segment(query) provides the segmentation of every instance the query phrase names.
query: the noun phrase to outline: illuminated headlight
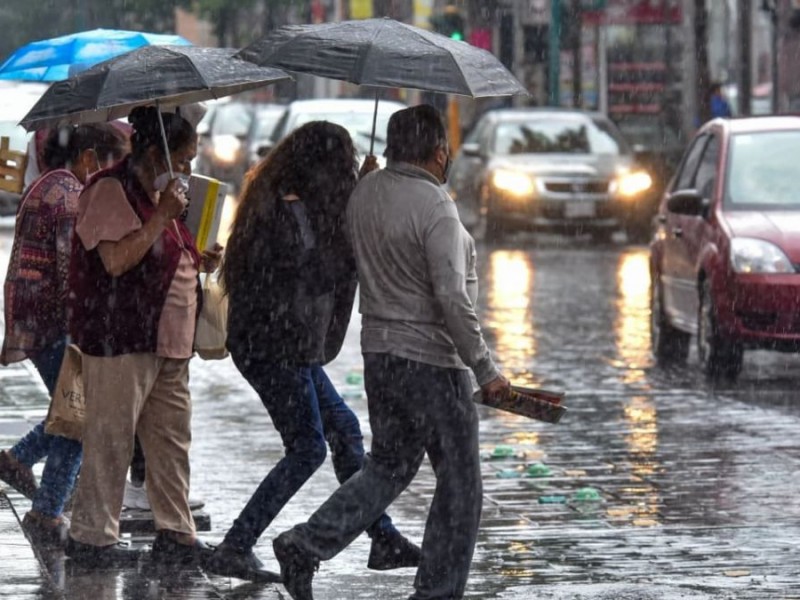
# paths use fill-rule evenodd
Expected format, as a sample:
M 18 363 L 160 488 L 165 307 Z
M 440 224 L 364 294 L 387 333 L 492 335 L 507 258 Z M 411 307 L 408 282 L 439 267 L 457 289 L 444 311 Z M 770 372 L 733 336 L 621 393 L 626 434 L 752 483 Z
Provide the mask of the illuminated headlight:
M 616 194 L 625 198 L 632 198 L 650 189 L 652 185 L 652 177 L 645 171 L 634 171 L 621 174 L 612 182 L 611 192 Z
M 527 196 L 533 194 L 534 190 L 534 182 L 530 176 L 514 171 L 501 169 L 494 172 L 492 176 L 492 185 L 498 190 L 510 193 L 516 196 Z
M 218 162 L 231 164 L 236 160 L 242 144 L 241 140 L 232 135 L 220 135 L 213 138 L 213 156 Z
M 731 263 L 735 272 L 740 273 L 794 273 L 795 269 L 782 250 L 773 244 L 762 240 L 749 238 L 732 238 L 731 243 Z

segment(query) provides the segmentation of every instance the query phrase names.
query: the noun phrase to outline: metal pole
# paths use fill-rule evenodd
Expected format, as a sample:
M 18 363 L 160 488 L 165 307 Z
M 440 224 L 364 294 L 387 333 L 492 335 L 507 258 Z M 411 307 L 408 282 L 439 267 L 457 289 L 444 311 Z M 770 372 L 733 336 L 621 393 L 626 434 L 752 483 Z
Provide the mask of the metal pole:
M 549 30 L 549 104 L 553 106 L 560 106 L 560 46 L 561 24 L 561 0 L 551 0 L 551 20 Z
M 744 116 L 751 116 L 752 108 L 752 71 L 751 67 L 752 63 L 751 52 L 752 28 L 752 0 L 739 0 L 738 12 L 739 14 L 740 30 L 739 34 L 740 40 L 740 59 L 739 92 L 738 90 L 740 114 Z
M 374 143 L 376 127 L 377 116 L 379 100 L 379 89 L 376 89 L 375 94 L 375 102 L 373 119 L 372 128 L 372 133 L 370 141 L 370 156 L 373 155 Z
M 573 38 L 571 41 L 573 57 L 573 106 L 577 108 L 581 108 L 583 104 L 582 90 L 583 86 L 582 79 L 582 43 L 583 39 L 582 32 L 582 10 L 580 0 L 572 0 L 571 13 L 570 18 L 573 24 L 572 32 Z
M 778 53 L 779 47 L 779 33 L 778 10 L 777 2 L 773 2 L 770 13 L 771 21 L 771 69 L 772 73 L 771 104 L 771 113 L 776 115 L 779 111 L 779 57 Z

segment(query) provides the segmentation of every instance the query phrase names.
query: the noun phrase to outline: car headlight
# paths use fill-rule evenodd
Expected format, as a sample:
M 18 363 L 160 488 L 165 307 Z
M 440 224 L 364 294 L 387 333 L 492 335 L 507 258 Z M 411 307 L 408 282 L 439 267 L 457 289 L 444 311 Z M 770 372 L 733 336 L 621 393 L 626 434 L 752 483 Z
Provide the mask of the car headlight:
M 231 135 L 222 135 L 214 137 L 212 141 L 213 147 L 213 157 L 217 162 L 231 164 L 235 162 L 242 145 L 241 140 L 235 136 Z
M 652 185 L 652 177 L 645 171 L 639 170 L 620 174 L 612 183 L 611 191 L 616 194 L 625 198 L 633 198 L 650 189 Z
M 794 267 L 782 250 L 772 243 L 757 239 L 736 237 L 731 240 L 731 263 L 735 272 L 740 273 L 795 273 Z
M 534 183 L 532 178 L 526 174 L 510 170 L 499 169 L 494 172 L 492 176 L 492 183 L 493 187 L 501 191 L 507 192 L 516 196 L 526 196 L 531 195 L 534 191 Z

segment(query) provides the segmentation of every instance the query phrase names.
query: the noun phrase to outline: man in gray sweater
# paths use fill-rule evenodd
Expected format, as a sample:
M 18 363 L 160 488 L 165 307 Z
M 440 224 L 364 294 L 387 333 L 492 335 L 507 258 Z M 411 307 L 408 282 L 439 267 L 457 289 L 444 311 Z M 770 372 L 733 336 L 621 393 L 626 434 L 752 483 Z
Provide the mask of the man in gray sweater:
M 273 544 L 286 588 L 295 600 L 313 600 L 311 582 L 319 561 L 332 558 L 367 528 L 409 486 L 427 452 L 437 480 L 422 544 L 422 555 L 411 600 L 462 599 L 479 528 L 482 499 L 477 416 L 468 369 L 472 369 L 484 395 L 508 394 L 509 383 L 496 369 L 482 335 L 474 305 L 477 298 L 476 254 L 473 240 L 460 223 L 455 205 L 440 185 L 445 182 L 451 158 L 441 115 L 432 106 L 422 105 L 396 112 L 389 121 L 386 153 L 388 167 L 364 177 L 351 196 L 346 215 L 359 277 L 365 381 L 373 440 L 370 452 L 362 469 L 343 484 L 307 521 L 276 537 Z

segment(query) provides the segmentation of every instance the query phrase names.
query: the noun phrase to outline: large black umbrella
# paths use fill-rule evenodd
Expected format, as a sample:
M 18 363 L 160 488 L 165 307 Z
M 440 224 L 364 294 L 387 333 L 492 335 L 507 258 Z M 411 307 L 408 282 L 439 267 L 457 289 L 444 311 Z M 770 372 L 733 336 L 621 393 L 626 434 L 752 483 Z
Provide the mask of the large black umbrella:
M 66 80 L 53 83 L 20 123 L 27 129 L 32 130 L 69 124 L 102 122 L 124 117 L 136 106 L 154 105 L 166 108 L 218 98 L 289 79 L 290 75 L 278 69 L 263 67 L 233 57 L 234 49 L 181 46 L 146 46 L 101 63 Z
M 315 25 L 294 25 L 282 27 L 240 51 L 236 56 L 260 65 L 280 68 L 363 85 L 381 87 L 400 87 L 475 97 L 504 96 L 528 93 L 518 80 L 489 52 L 459 41 L 387 18 L 345 21 Z M 376 115 L 378 97 L 376 92 Z

